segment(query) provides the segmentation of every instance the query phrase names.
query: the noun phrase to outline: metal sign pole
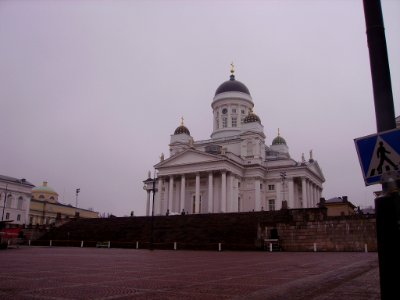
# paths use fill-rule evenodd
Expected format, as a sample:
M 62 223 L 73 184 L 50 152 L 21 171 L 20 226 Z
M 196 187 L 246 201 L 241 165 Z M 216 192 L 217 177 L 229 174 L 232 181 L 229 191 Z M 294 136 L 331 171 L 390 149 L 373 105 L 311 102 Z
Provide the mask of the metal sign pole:
M 383 196 L 376 198 L 375 202 L 377 237 L 380 277 L 381 299 L 399 299 L 398 284 L 398 276 L 391 274 L 397 274 L 400 267 L 400 198 L 398 188 L 398 180 L 389 175 L 382 182 Z M 371 72 L 373 88 L 377 131 L 380 132 L 390 130 L 396 128 L 390 73 L 383 20 L 381 5 L 380 0 L 363 0 L 370 60 Z M 389 183 L 392 188 L 388 188 Z

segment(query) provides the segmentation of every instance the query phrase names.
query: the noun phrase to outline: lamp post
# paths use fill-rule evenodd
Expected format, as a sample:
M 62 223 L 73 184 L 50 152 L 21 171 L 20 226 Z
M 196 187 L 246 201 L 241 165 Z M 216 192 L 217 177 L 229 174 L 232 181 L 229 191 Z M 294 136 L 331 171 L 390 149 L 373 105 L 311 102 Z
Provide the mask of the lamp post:
M 143 189 L 147 191 L 148 195 L 147 197 L 148 204 L 146 205 L 149 205 L 150 197 L 150 192 L 153 192 L 151 209 L 150 238 L 150 250 L 154 250 L 154 204 L 155 196 L 157 191 L 156 184 L 157 180 L 156 176 L 156 172 L 154 169 L 154 175 L 152 179 L 150 170 L 149 173 L 148 178 L 144 181 L 143 182 L 144 184 Z
M 285 186 L 286 172 L 284 171 L 280 173 L 280 174 L 282 181 L 282 203 L 284 203 L 285 199 Z
M 152 205 L 151 222 L 151 229 L 150 246 L 150 250 L 154 250 L 154 205 L 156 189 L 155 184 L 156 186 L 156 182 L 155 169 L 154 172 L 154 176 L 152 182 Z
M 4 217 L 5 207 L 7 198 L 8 184 L 6 184 L 4 195 L 4 200 L 2 213 L 2 217 L 1 221 L 3 221 Z
M 80 191 L 80 188 L 77 188 L 76 191 L 76 208 L 78 208 L 78 195 Z

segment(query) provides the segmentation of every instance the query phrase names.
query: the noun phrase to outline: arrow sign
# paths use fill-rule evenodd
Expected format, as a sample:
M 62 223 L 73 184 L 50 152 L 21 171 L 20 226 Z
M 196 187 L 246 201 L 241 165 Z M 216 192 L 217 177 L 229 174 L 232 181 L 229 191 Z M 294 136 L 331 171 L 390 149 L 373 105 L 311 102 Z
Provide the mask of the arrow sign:
M 366 185 L 381 183 L 381 178 L 384 173 L 391 171 L 396 171 L 400 169 L 400 129 L 396 129 L 388 131 L 382 132 L 378 134 L 371 135 L 354 139 L 364 179 Z

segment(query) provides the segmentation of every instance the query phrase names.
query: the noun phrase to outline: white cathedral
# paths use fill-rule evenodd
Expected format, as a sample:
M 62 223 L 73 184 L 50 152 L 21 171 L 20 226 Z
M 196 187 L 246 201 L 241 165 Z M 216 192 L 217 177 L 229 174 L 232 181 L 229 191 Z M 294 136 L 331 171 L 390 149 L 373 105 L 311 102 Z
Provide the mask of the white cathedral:
M 182 122 L 171 137 L 169 146 L 170 154 L 166 159 L 161 154 L 160 162 L 154 166 L 157 172 L 157 177 L 154 184 L 149 171 L 144 187 L 147 193 L 146 204 L 146 215 L 151 215 L 151 192 L 155 189 L 153 215 L 180 214 L 187 213 L 194 214 L 277 210 L 283 208 L 307 208 L 316 207 L 323 189 L 321 184 L 325 181 L 322 171 L 310 152 L 310 159 L 306 161 L 303 154 L 300 162 L 291 158 L 286 141 L 279 133 L 270 146 L 266 146 L 266 138 L 261 120 L 253 111 L 254 103 L 248 88 L 235 78 L 232 64 L 230 79 L 219 86 L 216 91 L 211 105 L 213 112 L 213 131 L 210 139 L 195 141 L 192 137 L 188 128 Z

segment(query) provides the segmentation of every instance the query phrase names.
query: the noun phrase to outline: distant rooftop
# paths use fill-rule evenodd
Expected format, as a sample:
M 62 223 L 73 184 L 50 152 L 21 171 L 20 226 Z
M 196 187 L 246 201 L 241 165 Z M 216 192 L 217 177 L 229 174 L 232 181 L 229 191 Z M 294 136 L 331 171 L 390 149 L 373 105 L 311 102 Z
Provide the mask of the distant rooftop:
M 25 179 L 24 178 L 20 179 L 8 176 L 2 175 L 0 175 L 0 181 L 5 181 L 13 183 L 20 184 L 28 186 L 30 186 L 34 187 L 36 185 L 34 185 Z

